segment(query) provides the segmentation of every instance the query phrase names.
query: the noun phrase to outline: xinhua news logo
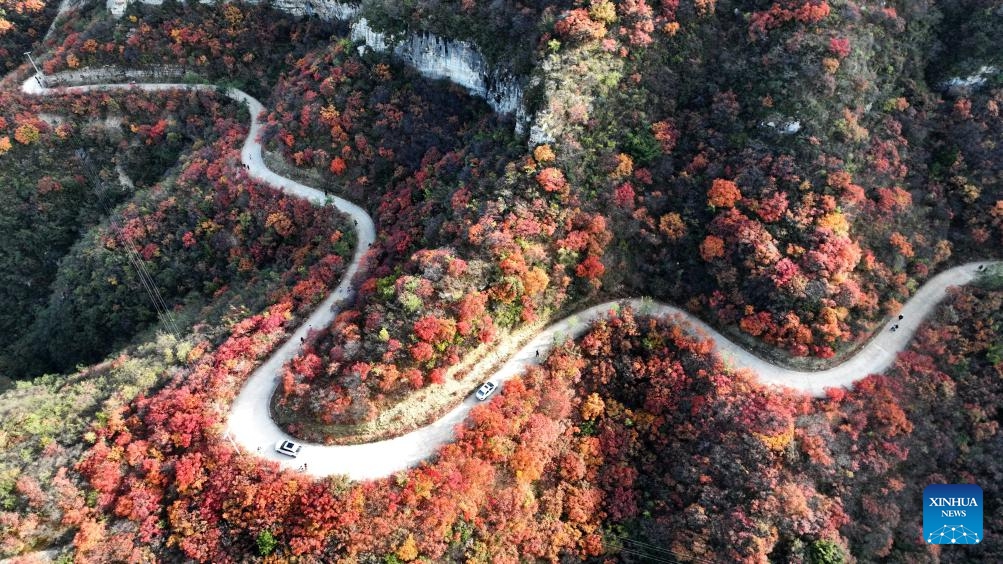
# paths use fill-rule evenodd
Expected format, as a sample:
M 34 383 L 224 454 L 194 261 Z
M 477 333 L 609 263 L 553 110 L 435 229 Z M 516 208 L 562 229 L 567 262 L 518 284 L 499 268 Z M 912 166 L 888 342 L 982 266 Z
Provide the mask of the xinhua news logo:
M 983 539 L 983 492 L 980 486 L 969 484 L 935 484 L 927 486 L 924 490 L 923 533 L 926 544 L 980 544 Z

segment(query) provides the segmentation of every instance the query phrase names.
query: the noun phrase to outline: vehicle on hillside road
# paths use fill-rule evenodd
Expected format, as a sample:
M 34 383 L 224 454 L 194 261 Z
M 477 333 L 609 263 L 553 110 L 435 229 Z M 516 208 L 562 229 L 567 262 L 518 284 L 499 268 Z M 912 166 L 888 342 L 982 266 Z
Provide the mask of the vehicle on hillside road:
M 497 390 L 498 385 L 493 382 L 489 381 L 486 382 L 476 391 L 475 396 L 478 400 L 483 401 L 485 400 Z
M 275 446 L 275 450 L 280 453 L 294 458 L 299 454 L 302 449 L 303 445 L 289 440 L 279 440 Z

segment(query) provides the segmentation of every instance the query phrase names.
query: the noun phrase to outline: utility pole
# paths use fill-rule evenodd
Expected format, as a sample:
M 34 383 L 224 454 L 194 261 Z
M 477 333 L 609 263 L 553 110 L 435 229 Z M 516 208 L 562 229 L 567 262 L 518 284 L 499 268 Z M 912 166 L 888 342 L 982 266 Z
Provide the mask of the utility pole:
M 31 56 L 31 52 L 29 51 L 24 53 L 25 57 L 26 56 L 36 72 L 36 76 L 40 82 L 41 87 L 47 87 L 45 77 L 41 70 L 37 66 L 35 62 Z

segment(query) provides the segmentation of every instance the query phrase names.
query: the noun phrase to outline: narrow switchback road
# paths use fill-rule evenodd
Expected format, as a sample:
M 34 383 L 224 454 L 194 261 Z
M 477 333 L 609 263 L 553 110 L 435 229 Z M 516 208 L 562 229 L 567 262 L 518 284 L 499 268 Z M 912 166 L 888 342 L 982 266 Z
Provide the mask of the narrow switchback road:
M 253 372 L 233 404 L 225 434 L 249 452 L 281 463 L 286 469 L 306 465 L 308 474 L 318 477 L 342 474 L 356 480 L 375 479 L 412 467 L 434 454 L 440 446 L 452 440 L 454 429 L 478 402 L 471 396 L 438 420 L 422 428 L 393 439 L 357 445 L 333 446 L 306 444 L 297 459 L 290 459 L 273 451 L 278 440 L 296 440 L 282 431 L 270 418 L 269 403 L 280 378 L 282 366 L 298 352 L 300 341 L 310 330 L 326 327 L 335 317 L 334 303 L 353 294 L 350 282 L 358 270 L 366 249 L 375 239 L 374 223 L 365 211 L 354 204 L 276 174 L 264 165 L 259 141 L 261 104 L 244 92 L 230 88 L 225 95 L 247 104 L 253 120 L 241 156 L 251 176 L 289 194 L 306 199 L 317 205 L 331 205 L 354 218 L 358 226 L 358 246 L 340 284 L 278 350 Z M 594 321 L 620 305 L 629 305 L 645 315 L 675 315 L 690 325 L 689 331 L 715 340 L 717 352 L 735 368 L 752 369 L 765 384 L 791 388 L 817 397 L 823 395 L 826 388 L 847 387 L 870 374 L 882 372 L 892 364 L 897 353 L 906 348 L 919 325 L 946 296 L 948 287 L 970 283 L 978 274 L 979 267 L 1003 264 L 990 261 L 965 264 L 948 270 L 928 280 L 902 308 L 898 331 L 891 332 L 887 326 L 853 357 L 829 370 L 810 372 L 781 368 L 753 355 L 690 314 L 670 305 L 638 299 L 602 303 L 553 323 L 510 358 L 490 379 L 501 383 L 521 373 L 527 366 L 540 363 L 555 343 L 582 335 Z M 25 93 L 38 95 L 136 88 L 152 91 L 193 88 L 216 91 L 214 85 L 160 84 L 102 84 L 50 89 L 42 88 L 32 76 L 21 85 Z

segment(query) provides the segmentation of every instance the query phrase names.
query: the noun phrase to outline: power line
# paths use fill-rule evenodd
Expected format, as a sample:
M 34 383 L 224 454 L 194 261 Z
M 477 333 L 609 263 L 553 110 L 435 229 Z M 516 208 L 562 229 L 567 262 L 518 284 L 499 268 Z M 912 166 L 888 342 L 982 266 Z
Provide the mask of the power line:
M 681 555 L 675 551 L 646 543 L 627 537 L 616 537 L 621 541 L 623 541 L 637 545 L 647 550 L 652 550 L 672 555 L 674 557 L 680 557 Z
M 127 232 L 119 228 L 107 203 L 99 197 L 97 200 L 99 205 L 108 217 L 112 228 L 119 230 L 125 243 L 126 258 L 135 270 L 140 283 L 161 319 L 167 331 L 173 335 L 177 341 L 181 341 L 181 332 L 173 315 L 158 288 L 156 283 L 146 267 L 145 262 Z M 96 189 L 104 188 L 104 182 L 97 173 L 84 149 L 77 149 L 76 155 L 89 179 Z
M 158 310 L 158 313 L 162 312 L 165 324 L 170 332 L 174 334 L 175 338 L 180 341 L 180 331 L 174 317 L 162 296 L 151 275 L 145 266 L 145 262 L 135 246 L 132 242 L 127 240 L 127 255 L 130 261 L 139 273 L 141 282 L 143 284 Z
M 713 561 L 705 558 L 693 555 L 683 555 L 675 551 L 644 542 L 625 536 L 618 535 L 610 530 L 609 534 L 618 540 L 627 542 L 639 546 L 631 546 L 630 549 L 641 550 L 650 550 L 659 552 L 669 556 L 678 562 L 680 557 L 688 561 L 711 564 Z M 624 550 L 628 547 L 622 547 Z
M 148 288 L 148 292 L 154 300 L 155 304 L 159 304 L 158 311 L 162 310 L 166 321 L 164 323 L 169 325 L 168 329 L 174 333 L 177 340 L 180 340 L 180 331 L 174 317 L 162 296 L 152 276 L 146 267 L 145 262 L 132 241 L 123 233 L 125 239 L 128 247 L 127 252 L 136 269 L 140 272 L 140 276 L 143 283 Z
M 681 561 L 677 560 L 674 558 L 671 560 L 666 559 L 657 557 L 649 554 L 628 549 L 624 547 L 620 547 L 620 552 L 642 557 L 646 561 L 658 562 L 672 564 L 681 564 Z

